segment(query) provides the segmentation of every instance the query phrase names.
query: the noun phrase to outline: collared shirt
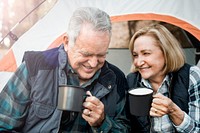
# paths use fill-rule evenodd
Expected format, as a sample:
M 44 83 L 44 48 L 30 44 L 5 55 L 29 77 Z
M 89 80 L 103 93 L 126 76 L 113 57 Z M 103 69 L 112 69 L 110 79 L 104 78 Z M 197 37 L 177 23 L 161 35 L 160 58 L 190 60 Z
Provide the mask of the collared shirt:
M 188 91 L 189 96 L 189 104 L 188 102 L 189 108 L 189 113 L 187 114 L 185 113 L 183 122 L 179 125 L 177 126 L 172 123 L 168 115 L 165 115 L 161 117 L 151 117 L 151 132 L 163 133 L 163 132 L 167 133 L 171 133 L 175 132 L 175 128 L 178 132 L 190 133 L 189 132 L 195 133 L 199 133 L 200 131 L 200 69 L 196 66 L 192 66 L 190 69 L 190 79 Z M 169 92 L 168 88 L 170 84 L 171 75 L 167 75 L 164 79 L 163 82 L 159 88 L 157 92 L 162 94 L 165 96 L 169 97 Z M 149 84 L 148 80 L 142 79 L 142 83 L 146 86 L 150 88 L 152 88 L 150 82 Z
M 67 84 L 70 85 L 75 85 L 80 86 L 80 81 L 79 80 L 78 75 L 72 68 L 68 63 L 66 68 L 67 78 Z M 89 80 L 85 83 L 81 85 L 81 87 L 85 88 L 90 85 L 91 85 L 91 83 L 99 77 L 101 70 L 98 70 L 90 80 Z

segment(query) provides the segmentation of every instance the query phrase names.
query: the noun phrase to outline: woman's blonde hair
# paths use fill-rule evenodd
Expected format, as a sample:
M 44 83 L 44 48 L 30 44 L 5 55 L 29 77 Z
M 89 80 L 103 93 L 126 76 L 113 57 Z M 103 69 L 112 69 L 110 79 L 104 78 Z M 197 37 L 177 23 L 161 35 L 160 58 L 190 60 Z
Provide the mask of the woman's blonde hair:
M 185 56 L 182 48 L 179 42 L 167 28 L 160 24 L 155 24 L 142 28 L 135 33 L 132 37 L 129 44 L 129 49 L 131 53 L 133 56 L 134 45 L 135 40 L 139 37 L 142 36 L 150 36 L 154 38 L 157 42 L 158 45 L 162 51 L 165 59 L 165 67 L 163 71 L 165 73 L 173 72 L 178 70 L 184 65 L 185 61 Z M 131 70 L 132 72 L 136 71 L 134 65 L 131 66 Z M 132 55 L 133 60 L 135 60 L 134 59 Z

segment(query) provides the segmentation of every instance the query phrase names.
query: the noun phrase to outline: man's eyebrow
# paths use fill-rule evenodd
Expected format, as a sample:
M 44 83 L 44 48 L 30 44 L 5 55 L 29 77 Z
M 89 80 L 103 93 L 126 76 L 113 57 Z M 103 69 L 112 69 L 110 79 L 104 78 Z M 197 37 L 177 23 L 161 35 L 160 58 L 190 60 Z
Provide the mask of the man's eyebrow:
M 86 51 L 84 51 L 80 50 L 79 52 L 83 54 L 92 55 L 105 55 L 109 53 L 109 51 L 107 51 L 104 53 L 96 54 L 92 54 Z
M 86 51 L 79 50 L 81 51 L 78 51 L 82 54 L 87 55 L 92 55 L 92 54 Z

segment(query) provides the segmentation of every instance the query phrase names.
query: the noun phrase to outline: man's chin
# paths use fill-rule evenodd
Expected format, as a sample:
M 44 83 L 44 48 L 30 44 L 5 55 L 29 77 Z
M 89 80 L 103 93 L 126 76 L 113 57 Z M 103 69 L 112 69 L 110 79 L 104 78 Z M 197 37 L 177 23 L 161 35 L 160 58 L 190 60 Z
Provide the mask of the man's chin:
M 80 79 L 82 80 L 86 80 L 84 81 L 90 80 L 93 76 L 95 74 L 85 74 L 82 76 L 81 74 Z

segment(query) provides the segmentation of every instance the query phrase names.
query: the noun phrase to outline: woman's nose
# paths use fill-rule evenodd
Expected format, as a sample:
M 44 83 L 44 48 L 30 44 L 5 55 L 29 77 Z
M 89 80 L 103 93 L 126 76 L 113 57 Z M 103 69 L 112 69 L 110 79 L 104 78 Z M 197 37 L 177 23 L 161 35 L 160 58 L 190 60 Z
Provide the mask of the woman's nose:
M 136 66 L 140 66 L 144 64 L 145 63 L 143 59 L 142 58 L 134 60 L 134 62 Z

